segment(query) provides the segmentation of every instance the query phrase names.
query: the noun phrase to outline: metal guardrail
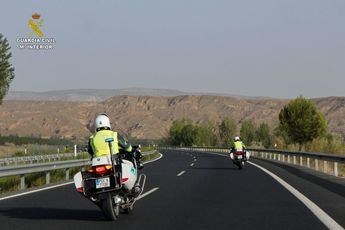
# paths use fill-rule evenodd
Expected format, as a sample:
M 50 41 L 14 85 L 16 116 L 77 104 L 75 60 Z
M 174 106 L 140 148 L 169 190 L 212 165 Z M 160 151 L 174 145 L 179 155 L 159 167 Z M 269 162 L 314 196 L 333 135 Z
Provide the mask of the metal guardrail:
M 18 166 L 11 166 L 1 167 L 0 170 L 0 177 L 19 175 L 21 175 L 40 172 L 50 171 L 54 170 L 70 168 L 84 166 L 90 164 L 90 163 L 89 159 L 83 159 L 81 160 L 72 160 L 56 162 L 49 163 L 33 164 L 24 165 Z
M 45 180 L 46 184 L 50 184 L 50 180 L 51 176 L 50 175 L 51 171 L 61 169 L 65 169 L 65 179 L 69 181 L 69 169 L 71 168 L 82 167 L 90 164 L 90 161 L 87 159 L 83 159 L 81 160 L 72 160 L 56 162 L 47 163 L 33 164 L 29 164 L 18 166 L 12 166 L 0 167 L 0 177 L 13 176 L 20 175 L 20 190 L 26 189 L 25 188 L 25 175 L 27 174 L 45 172 Z
M 18 157 L 14 157 L 0 158 L 0 166 L 16 165 L 26 163 L 30 164 L 48 161 L 56 161 L 61 160 L 64 158 L 71 158 L 75 157 L 75 153 L 66 153 L 62 154 L 54 154 L 38 155 L 26 156 Z M 77 155 L 81 154 L 82 153 L 77 153 Z
M 281 150 L 269 149 L 262 149 L 248 148 L 247 150 L 251 152 L 251 156 L 260 158 L 287 163 L 291 163 L 295 165 L 303 166 L 318 171 L 322 168 L 323 173 L 333 174 L 335 176 L 339 176 L 339 164 L 345 164 L 345 155 L 338 155 L 323 153 L 301 152 L 297 152 Z M 199 151 L 218 152 L 229 153 L 230 149 L 222 147 L 160 147 L 160 149 L 176 149 L 194 151 Z M 345 172 L 341 175 L 344 176 Z
M 71 160 L 52 162 L 46 163 L 32 164 L 28 164 L 17 166 L 10 166 L 0 167 L 0 177 L 13 176 L 20 175 L 20 190 L 25 189 L 25 175 L 27 174 L 45 172 L 46 176 L 46 184 L 50 184 L 50 172 L 56 170 L 61 169 L 65 169 L 65 179 L 69 181 L 69 169 L 79 167 L 83 167 L 91 164 L 90 159 L 82 159 L 80 160 Z M 145 155 L 154 154 L 155 150 L 153 151 L 144 152 L 141 154 Z
M 85 154 L 86 152 L 77 153 L 72 153 L 56 154 L 36 155 L 29 156 L 15 157 L 0 158 L 0 167 L 3 166 L 15 165 L 22 164 L 31 164 L 38 163 L 43 162 L 41 163 L 48 161 L 48 162 L 55 161 L 63 160 L 65 158 L 73 158 L 81 154 Z M 142 155 L 147 155 L 151 154 L 156 150 L 152 150 L 152 151 L 143 152 Z

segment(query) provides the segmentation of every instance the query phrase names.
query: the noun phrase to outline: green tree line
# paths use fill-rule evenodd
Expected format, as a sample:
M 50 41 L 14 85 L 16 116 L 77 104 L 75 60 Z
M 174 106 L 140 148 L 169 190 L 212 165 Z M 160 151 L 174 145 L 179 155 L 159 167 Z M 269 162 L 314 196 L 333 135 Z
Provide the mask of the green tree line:
M 49 145 L 63 145 L 72 146 L 73 144 L 70 140 L 64 139 L 54 138 L 50 138 L 30 137 L 20 137 L 16 135 L 5 136 L 1 136 L 0 134 L 0 145 L 3 145 L 7 143 L 12 143 L 15 145 L 25 145 L 30 144 Z
M 169 132 L 168 144 L 179 146 L 230 146 L 235 135 L 240 136 L 242 140 L 247 146 L 258 147 L 286 149 L 292 150 L 336 153 L 345 154 L 344 141 L 342 137 L 327 133 L 327 122 L 325 116 L 317 108 L 314 102 L 299 95 L 296 99 L 292 100 L 285 106 L 281 110 L 278 117 L 279 125 L 272 130 L 266 122 L 257 124 L 252 120 L 246 120 L 239 123 L 235 122 L 232 118 L 227 118 L 219 123 L 210 122 L 206 123 L 194 123 L 189 119 L 177 120 L 173 122 Z
M 234 136 L 237 135 L 237 123 L 231 118 L 225 118 L 222 122 L 218 123 L 213 123 L 199 124 L 193 123 L 190 119 L 186 119 L 178 120 L 174 121 L 169 131 L 169 143 L 173 145 L 182 146 L 229 146 L 232 144 Z M 240 129 L 240 135 L 243 141 L 248 145 L 250 145 L 254 142 L 261 142 L 266 148 L 270 147 L 272 138 L 270 132 L 268 124 L 262 122 L 257 128 L 252 120 L 248 120 L 243 122 Z

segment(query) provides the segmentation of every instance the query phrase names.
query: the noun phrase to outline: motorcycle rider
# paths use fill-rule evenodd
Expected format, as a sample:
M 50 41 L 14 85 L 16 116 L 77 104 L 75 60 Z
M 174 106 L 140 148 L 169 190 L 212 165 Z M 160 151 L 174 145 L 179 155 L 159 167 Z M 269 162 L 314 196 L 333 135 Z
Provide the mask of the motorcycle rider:
M 105 139 L 110 138 L 114 139 L 113 149 L 115 154 L 117 154 L 121 151 L 126 155 L 130 155 L 132 150 L 131 144 L 126 141 L 123 137 L 116 132 L 111 130 L 111 127 L 109 117 L 105 113 L 97 115 L 95 119 L 94 124 L 95 130 L 96 132 L 90 136 L 88 144 L 88 151 L 92 158 L 104 155 L 110 155 L 110 150 L 108 145 L 105 141 Z
M 135 150 L 133 153 L 131 144 L 127 142 L 124 138 L 115 131 L 112 132 L 109 118 L 107 114 L 103 113 L 96 116 L 94 123 L 95 133 L 90 136 L 88 144 L 88 151 L 92 158 L 107 155 L 111 155 L 109 144 L 105 140 L 108 138 L 113 138 L 113 150 L 114 154 L 121 154 L 122 158 L 127 159 L 132 162 L 136 160 L 134 157 Z M 141 188 L 139 184 L 136 184 L 132 190 L 133 197 L 136 197 L 141 193 Z
M 247 160 L 246 153 L 246 148 L 243 142 L 241 141 L 239 136 L 235 136 L 234 139 L 234 141 L 231 147 L 231 153 L 239 152 L 243 152 L 243 156 L 244 160 Z

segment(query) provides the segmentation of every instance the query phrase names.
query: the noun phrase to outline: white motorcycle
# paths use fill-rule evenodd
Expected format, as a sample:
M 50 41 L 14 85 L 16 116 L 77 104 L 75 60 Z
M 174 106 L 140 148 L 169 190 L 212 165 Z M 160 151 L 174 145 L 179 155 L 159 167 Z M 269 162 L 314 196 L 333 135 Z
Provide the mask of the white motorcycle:
M 107 220 L 115 220 L 119 217 L 120 211 L 128 214 L 132 212 L 134 204 L 138 196 L 143 192 L 146 180 L 146 175 L 141 173 L 138 178 L 138 169 L 136 160 L 131 161 L 122 159 L 121 154 L 111 154 L 113 156 L 107 155 L 93 158 L 91 167 L 85 171 L 76 173 L 74 176 L 74 181 L 77 191 L 100 207 L 104 214 Z M 109 138 L 105 140 L 109 144 L 110 152 L 114 153 L 113 148 L 113 138 Z
M 230 157 L 235 165 L 239 167 L 238 168 L 241 170 L 242 168 L 243 170 L 244 164 L 248 159 L 249 161 L 250 155 L 249 151 L 245 151 L 241 150 L 239 151 L 230 152 Z

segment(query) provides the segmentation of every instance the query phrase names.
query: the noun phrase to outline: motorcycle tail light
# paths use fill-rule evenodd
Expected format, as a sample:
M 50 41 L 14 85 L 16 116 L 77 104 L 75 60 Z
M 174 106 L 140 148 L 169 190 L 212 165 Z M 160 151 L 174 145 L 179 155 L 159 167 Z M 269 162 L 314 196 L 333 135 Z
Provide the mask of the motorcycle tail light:
M 103 165 L 101 166 L 96 166 L 95 169 L 96 174 L 105 174 L 107 172 L 109 172 L 107 171 L 113 167 L 110 165 Z
M 87 172 L 93 173 L 94 172 L 94 168 L 92 167 L 91 167 L 87 169 Z
M 242 152 L 236 152 L 236 155 L 242 155 L 244 153 Z
M 121 181 L 123 183 L 127 181 L 128 181 L 129 178 L 122 178 Z

